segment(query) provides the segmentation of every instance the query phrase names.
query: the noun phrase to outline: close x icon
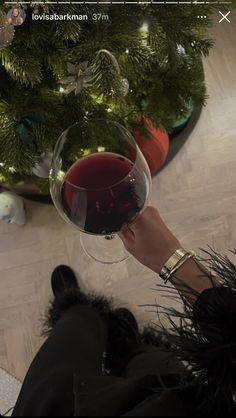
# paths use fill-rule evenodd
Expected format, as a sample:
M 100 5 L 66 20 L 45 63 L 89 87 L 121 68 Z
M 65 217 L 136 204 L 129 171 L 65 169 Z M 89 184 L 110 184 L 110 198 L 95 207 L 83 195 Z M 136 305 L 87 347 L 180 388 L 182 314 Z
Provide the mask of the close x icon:
M 230 15 L 231 11 L 228 11 L 227 13 L 219 11 L 219 13 L 221 16 L 220 21 L 219 19 L 219 23 L 221 23 L 225 21 L 229 23 L 231 23 L 230 19 L 227 17 Z

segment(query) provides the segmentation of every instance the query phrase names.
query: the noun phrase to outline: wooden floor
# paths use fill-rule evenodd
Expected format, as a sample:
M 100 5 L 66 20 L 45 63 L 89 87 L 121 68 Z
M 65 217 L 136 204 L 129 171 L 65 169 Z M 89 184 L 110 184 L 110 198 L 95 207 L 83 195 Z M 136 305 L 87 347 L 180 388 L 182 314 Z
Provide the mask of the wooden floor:
M 22 380 L 31 361 L 41 344 L 40 329 L 42 316 L 51 294 L 50 285 L 50 274 L 55 266 L 62 263 L 70 264 L 80 277 L 80 282 L 85 290 L 92 290 L 114 296 L 117 304 L 131 307 L 142 324 L 157 316 L 139 305 L 159 301 L 161 297 L 152 289 L 159 280 L 155 274 L 141 266 L 133 258 L 126 263 L 110 266 L 105 266 L 92 261 L 82 252 L 77 232 L 65 224 L 60 218 L 53 207 L 32 202 L 27 202 L 28 223 L 26 227 L 22 228 L 0 224 L 0 366 Z M 221 251 L 236 246 L 236 58 L 236 14 L 231 24 L 226 23 L 218 24 L 211 31 L 217 42 L 209 58 L 204 61 L 206 80 L 210 97 L 191 136 L 175 158 L 153 181 L 153 190 L 152 203 L 158 206 L 164 218 L 186 247 L 193 249 L 211 244 Z M 166 300 L 166 304 L 173 302 Z

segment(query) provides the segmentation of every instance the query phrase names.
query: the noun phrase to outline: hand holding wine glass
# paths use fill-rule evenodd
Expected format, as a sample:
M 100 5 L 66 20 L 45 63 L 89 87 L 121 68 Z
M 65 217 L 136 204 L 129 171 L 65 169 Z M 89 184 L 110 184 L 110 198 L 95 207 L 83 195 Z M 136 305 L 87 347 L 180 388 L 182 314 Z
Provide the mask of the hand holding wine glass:
M 120 230 L 119 235 L 123 242 L 126 248 L 137 260 L 157 273 L 159 273 L 166 262 L 172 255 L 175 251 L 181 247 L 181 244 L 169 229 L 162 219 L 157 209 L 153 207 L 149 206 L 143 212 L 133 223 Z

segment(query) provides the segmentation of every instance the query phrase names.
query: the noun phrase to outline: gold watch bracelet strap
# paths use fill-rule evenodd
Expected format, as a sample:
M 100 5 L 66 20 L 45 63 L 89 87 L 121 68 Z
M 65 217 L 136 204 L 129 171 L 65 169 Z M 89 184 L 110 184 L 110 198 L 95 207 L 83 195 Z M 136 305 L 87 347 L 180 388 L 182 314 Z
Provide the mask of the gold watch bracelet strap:
M 183 248 L 181 248 L 175 251 L 175 252 L 164 265 L 159 275 L 164 280 L 165 284 L 169 281 L 171 277 L 185 262 L 196 255 L 194 251 L 188 251 Z

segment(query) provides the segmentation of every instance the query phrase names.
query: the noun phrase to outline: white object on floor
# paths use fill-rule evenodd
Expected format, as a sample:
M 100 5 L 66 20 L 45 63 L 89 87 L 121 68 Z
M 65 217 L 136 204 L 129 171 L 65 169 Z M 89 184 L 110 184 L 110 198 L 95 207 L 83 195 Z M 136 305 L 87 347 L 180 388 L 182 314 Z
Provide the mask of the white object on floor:
M 26 222 L 26 216 L 24 206 L 24 202 L 23 198 L 14 193 L 6 191 L 7 192 L 4 192 L 0 193 L 0 220 L 4 220 L 8 223 L 15 223 L 20 226 L 23 226 Z
M 21 382 L 16 379 L 16 378 L 12 376 L 2 369 L 0 367 L 0 414 L 3 415 L 9 410 L 14 407 L 22 386 Z M 11 416 L 12 414 L 12 410 L 6 415 L 7 416 Z

